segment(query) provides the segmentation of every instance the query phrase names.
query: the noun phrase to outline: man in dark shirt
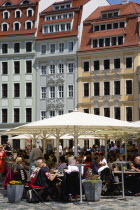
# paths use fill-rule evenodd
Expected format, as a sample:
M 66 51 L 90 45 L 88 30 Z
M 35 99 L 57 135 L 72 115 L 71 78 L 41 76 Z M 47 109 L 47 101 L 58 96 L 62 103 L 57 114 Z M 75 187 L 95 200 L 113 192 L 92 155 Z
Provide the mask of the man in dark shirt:
M 11 155 L 12 151 L 12 147 L 9 141 L 7 141 L 7 143 L 5 147 L 6 155 L 9 156 Z

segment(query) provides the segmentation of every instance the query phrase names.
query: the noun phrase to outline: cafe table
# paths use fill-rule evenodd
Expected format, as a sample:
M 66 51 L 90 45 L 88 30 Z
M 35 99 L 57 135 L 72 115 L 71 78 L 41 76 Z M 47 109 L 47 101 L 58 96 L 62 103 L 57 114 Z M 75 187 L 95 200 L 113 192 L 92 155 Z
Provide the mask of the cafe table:
M 114 163 L 122 165 L 121 166 L 121 171 L 113 171 L 113 174 L 120 174 L 118 173 L 122 174 L 122 196 L 121 200 L 126 200 L 125 194 L 124 183 L 124 174 L 138 174 L 139 173 L 140 175 L 140 172 L 130 171 L 124 169 L 124 165 L 126 165 L 126 163 L 131 163 L 128 161 L 115 161 Z

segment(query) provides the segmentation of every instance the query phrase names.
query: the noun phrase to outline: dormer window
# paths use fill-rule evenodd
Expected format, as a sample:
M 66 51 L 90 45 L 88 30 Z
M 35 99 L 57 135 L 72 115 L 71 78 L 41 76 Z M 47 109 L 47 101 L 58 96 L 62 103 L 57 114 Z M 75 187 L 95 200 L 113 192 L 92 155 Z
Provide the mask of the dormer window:
M 8 31 L 9 28 L 9 24 L 7 23 L 2 23 L 2 31 Z
M 16 10 L 15 13 L 15 18 L 20 18 L 22 13 L 21 10 Z
M 71 8 L 71 4 L 61 4 L 53 7 L 55 8 L 53 9 L 58 10 L 62 10 Z
M 106 12 L 102 13 L 102 18 L 108 18 L 115 17 L 119 16 L 119 11 L 114 11 L 116 12 L 112 11 L 108 11 L 110 12 Z
M 32 17 L 34 13 L 34 10 L 30 8 L 28 8 L 26 12 L 27 17 Z
M 20 22 L 14 22 L 13 26 L 13 30 L 17 30 L 16 31 L 20 30 L 20 26 L 21 26 Z
M 8 19 L 10 16 L 10 12 L 8 11 L 4 11 L 3 14 L 3 19 Z
M 22 4 L 26 5 L 24 4 L 28 4 L 31 3 L 27 0 L 24 0 L 22 3 Z
M 25 24 L 25 29 L 27 30 L 32 29 L 33 24 L 32 21 L 26 21 Z
M 2 6 L 11 6 L 12 4 L 12 3 L 8 1 L 9 2 L 7 2 Z

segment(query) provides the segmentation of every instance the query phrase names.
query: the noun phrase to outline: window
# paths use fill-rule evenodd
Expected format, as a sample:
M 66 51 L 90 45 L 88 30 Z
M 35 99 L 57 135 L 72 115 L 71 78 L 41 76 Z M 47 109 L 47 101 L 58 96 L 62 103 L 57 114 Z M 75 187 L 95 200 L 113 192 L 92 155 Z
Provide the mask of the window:
M 8 119 L 8 110 L 6 109 L 2 109 L 2 123 L 7 123 Z
M 100 61 L 98 60 L 93 62 L 94 71 L 99 70 L 100 70 Z
M 120 27 L 120 28 L 124 28 L 125 26 L 125 22 L 121 22 L 119 23 Z
M 62 86 L 58 86 L 58 98 L 63 98 L 64 96 L 64 86 L 60 85 Z
M 114 69 L 120 69 L 120 59 L 118 58 L 116 59 L 114 59 Z
M 126 68 L 132 68 L 132 57 L 127 57 L 126 60 Z
M 4 6 L 11 6 L 12 5 L 11 2 L 7 1 Z
M 105 46 L 110 46 L 110 38 L 105 38 Z
M 112 37 L 112 46 L 117 45 L 117 37 Z
M 27 17 L 32 17 L 33 15 L 33 10 L 32 9 L 28 9 L 27 12 Z
M 59 24 L 56 24 L 55 27 L 55 32 L 59 32 L 60 30 Z
M 69 31 L 71 30 L 71 23 L 67 23 L 66 26 L 66 30 Z
M 68 51 L 71 52 L 73 51 L 73 46 L 74 48 L 73 43 L 74 42 L 68 42 Z
M 95 26 L 94 27 L 94 31 L 99 31 L 99 25 Z
M 46 65 L 43 65 L 41 68 L 41 73 L 42 75 L 46 75 Z
M 4 54 L 8 53 L 8 44 L 2 44 L 2 54 Z
M 95 82 L 94 85 L 94 96 L 99 96 L 100 94 L 100 86 L 99 82 Z
M 120 107 L 114 107 L 114 118 L 120 120 L 121 118 Z
M 128 95 L 132 94 L 132 80 L 126 80 L 126 95 Z
M 119 23 L 113 23 L 113 29 L 117 29 L 119 27 L 118 24 Z
M 113 29 L 112 28 L 112 24 L 107 24 L 107 30 Z
M 106 30 L 105 25 L 102 25 L 100 26 L 101 30 L 105 30 L 105 28 Z
M 46 87 L 41 87 L 41 99 L 46 99 Z
M 120 89 L 121 91 L 120 85 L 120 81 L 114 81 L 114 95 L 120 95 Z
M 20 18 L 21 16 L 21 11 L 20 10 L 16 10 L 15 13 L 15 18 Z
M 30 60 L 26 61 L 26 73 L 32 73 L 32 62 L 33 61 Z
M 93 48 L 97 48 L 98 46 L 98 41 L 99 40 L 95 39 L 93 41 Z
M 59 52 L 64 52 L 64 43 L 59 43 Z
M 65 24 L 61 24 L 60 27 L 61 25 L 61 31 L 65 31 Z
M 63 115 L 64 113 L 64 111 L 63 110 L 59 110 L 58 113 L 58 115 Z
M 68 98 L 73 98 L 74 94 L 74 89 L 73 85 L 68 85 Z
M 123 45 L 123 36 L 119 36 L 118 39 L 118 45 Z
M 55 65 L 50 65 L 50 74 L 55 74 Z
M 8 74 L 8 62 L 2 62 L 2 74 L 4 75 Z
M 42 121 L 45 117 L 46 119 L 46 111 L 41 111 L 41 119 Z
M 48 33 L 48 26 L 44 26 L 43 29 L 43 33 L 46 34 Z
M 49 32 L 52 33 L 54 32 L 54 27 L 55 26 L 51 25 L 49 27 Z
M 32 120 L 32 109 L 30 108 L 26 108 L 26 122 L 31 122 Z
M 24 0 L 22 3 L 23 5 L 31 3 L 27 0 Z
M 20 43 L 14 43 L 14 53 L 19 53 L 20 51 Z
M 18 108 L 14 108 L 14 123 L 19 123 L 20 121 L 20 109 Z
M 8 11 L 4 11 L 3 14 L 3 19 L 8 19 L 10 17 L 10 13 Z
M 104 116 L 106 117 L 110 117 L 110 108 L 104 108 Z
M 83 66 L 84 68 L 84 72 L 89 72 L 89 61 L 85 61 Z
M 26 97 L 32 97 L 32 83 L 26 83 Z
M 132 107 L 126 107 L 126 120 L 128 121 L 132 121 L 133 120 L 132 111 Z
M 32 52 L 32 42 L 26 42 L 26 52 Z
M 74 69 L 74 63 L 68 63 L 68 73 L 73 73 Z
M 20 97 L 20 84 L 19 83 L 15 83 L 14 86 L 14 97 Z
M 100 109 L 98 108 L 94 108 L 94 114 L 96 115 L 100 115 Z
M 41 54 L 46 54 L 46 45 L 41 45 Z
M 104 93 L 105 97 L 106 95 L 110 95 L 110 82 L 104 82 Z
M 55 44 L 50 44 L 50 53 L 55 53 Z
M 84 83 L 84 97 L 89 97 L 89 83 Z
M 25 24 L 25 29 L 27 30 L 32 29 L 32 22 L 30 21 L 26 21 Z
M 13 30 L 14 30 L 18 31 L 20 28 L 20 23 L 19 22 L 15 22 L 14 24 L 13 22 Z
M 8 31 L 9 25 L 8 23 L 2 23 L 2 31 Z
M 55 115 L 55 111 L 50 111 L 49 113 L 50 117 L 54 117 Z
M 55 86 L 50 86 L 50 98 L 55 98 Z
M 58 69 L 59 67 L 59 73 L 64 73 L 64 64 L 59 64 Z
M 104 60 L 104 70 L 109 70 L 110 68 L 110 60 L 108 59 L 106 60 Z
M 99 47 L 103 47 L 104 45 L 104 39 L 99 39 Z
M 8 84 L 2 84 L 2 98 L 7 98 L 8 96 Z
M 14 74 L 20 74 L 20 61 L 14 61 Z
M 84 108 L 86 109 L 83 109 L 84 113 L 89 113 L 89 109 L 88 108 Z

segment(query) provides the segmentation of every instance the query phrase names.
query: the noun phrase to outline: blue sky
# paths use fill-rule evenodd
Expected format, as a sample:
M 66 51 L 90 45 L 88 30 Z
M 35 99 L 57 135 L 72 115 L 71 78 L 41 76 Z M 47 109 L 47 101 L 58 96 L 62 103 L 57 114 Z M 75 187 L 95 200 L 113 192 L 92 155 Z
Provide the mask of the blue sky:
M 122 2 L 122 0 L 108 0 L 109 3 L 114 4 L 118 4 Z M 140 4 L 140 0 L 129 0 L 135 2 Z

